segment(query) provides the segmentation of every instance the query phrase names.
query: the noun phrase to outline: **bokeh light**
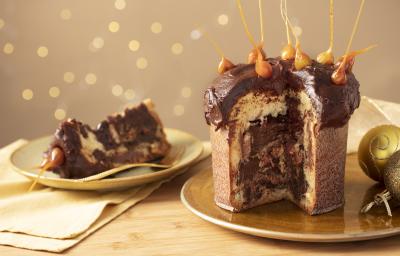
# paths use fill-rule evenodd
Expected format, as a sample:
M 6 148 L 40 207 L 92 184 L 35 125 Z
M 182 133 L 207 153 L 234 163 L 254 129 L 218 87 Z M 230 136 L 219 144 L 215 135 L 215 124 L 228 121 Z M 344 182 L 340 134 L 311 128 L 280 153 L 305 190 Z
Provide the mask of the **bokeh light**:
M 47 57 L 48 53 L 48 48 L 44 46 L 40 46 L 37 50 L 37 55 L 42 58 L 43 58 Z
M 90 73 L 86 74 L 85 78 L 85 82 L 89 85 L 91 85 L 95 84 L 97 80 L 97 76 L 93 73 Z
M 184 114 L 185 110 L 184 106 L 180 104 L 178 104 L 174 106 L 173 111 L 174 115 L 178 116 L 182 116 Z
M 34 95 L 32 90 L 30 89 L 24 89 L 22 92 L 22 97 L 23 99 L 28 101 L 32 99 Z
M 136 40 L 131 40 L 128 45 L 128 46 L 131 51 L 135 51 L 139 50 L 140 46 L 140 42 Z
M 152 32 L 156 34 L 157 34 L 161 33 L 162 29 L 162 24 L 158 22 L 155 22 L 151 24 L 151 28 L 150 26 Z
M 218 20 L 217 18 L 219 24 L 225 26 L 223 25 L 227 25 L 229 21 L 229 17 L 225 14 L 222 14 L 218 16 Z
M 73 72 L 65 72 L 63 78 L 63 80 L 67 83 L 73 83 L 75 79 L 75 76 Z
M 59 108 L 55 110 L 54 115 L 54 116 L 56 119 L 61 121 L 61 120 L 65 119 L 66 115 L 66 111 L 64 109 L 60 108 Z
M 50 88 L 49 91 L 49 96 L 53 98 L 56 98 L 60 96 L 60 89 L 56 86 L 54 86 Z
M 190 87 L 183 87 L 181 90 L 181 96 L 184 98 L 190 98 L 192 94 L 192 91 Z
M 126 1 L 124 0 L 116 0 L 114 4 L 114 6 L 117 10 L 121 10 L 125 9 L 126 5 Z
M 136 95 L 134 91 L 135 90 L 129 89 L 128 89 L 124 92 L 124 96 L 126 100 L 132 100 L 134 99 Z
M 137 59 L 136 64 L 137 68 L 139 69 L 143 69 L 147 68 L 148 64 L 148 62 L 146 58 L 142 57 L 141 57 Z
M 6 43 L 3 48 L 3 52 L 6 54 L 12 54 L 14 51 L 14 45 L 10 43 Z
M 123 91 L 123 87 L 121 85 L 117 84 L 113 86 L 111 90 L 112 94 L 117 97 L 122 95 Z
M 200 39 L 202 35 L 200 31 L 196 29 L 194 30 L 192 30 L 190 34 L 190 36 L 192 40 L 196 40 Z
M 104 44 L 104 39 L 101 37 L 96 37 L 92 40 L 92 44 L 93 48 L 98 49 L 99 49 L 103 48 Z
M 119 31 L 120 27 L 119 23 L 115 21 L 113 21 L 109 23 L 108 28 L 110 32 L 115 33 Z
M 171 48 L 172 53 L 176 55 L 180 55 L 183 51 L 183 45 L 180 43 L 174 43 Z
M 62 9 L 60 12 L 60 18 L 63 20 L 70 20 L 72 16 L 72 14 L 70 10 L 71 9 Z

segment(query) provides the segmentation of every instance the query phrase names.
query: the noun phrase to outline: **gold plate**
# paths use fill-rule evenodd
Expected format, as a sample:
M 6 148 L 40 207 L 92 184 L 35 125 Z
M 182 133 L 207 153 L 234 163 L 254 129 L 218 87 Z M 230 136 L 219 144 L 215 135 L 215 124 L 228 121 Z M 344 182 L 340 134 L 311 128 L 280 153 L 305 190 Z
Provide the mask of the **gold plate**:
M 60 178 L 58 175 L 51 172 L 46 172 L 39 178 L 38 183 L 47 186 L 57 188 L 79 190 L 106 190 L 123 188 L 140 185 L 164 179 L 182 170 L 199 157 L 203 149 L 203 143 L 193 136 L 185 132 L 173 129 L 165 129 L 168 142 L 174 147 L 185 147 L 185 152 L 177 163 L 171 168 L 159 171 L 152 171 L 147 168 L 137 169 L 116 174 L 113 178 L 108 178 L 89 182 L 85 182 L 73 179 L 68 179 Z M 42 159 L 42 155 L 50 143 L 52 136 L 48 136 L 31 141 L 19 148 L 11 155 L 10 159 L 11 165 L 15 171 L 33 180 L 37 178 L 39 170 L 31 168 L 39 165 Z
M 356 155 L 352 155 L 347 158 L 346 171 L 345 194 L 346 203 L 344 207 L 329 213 L 315 216 L 309 216 L 293 204 L 287 201 L 281 201 L 261 206 L 239 213 L 234 213 L 221 209 L 214 203 L 213 196 L 212 172 L 211 167 L 198 173 L 186 182 L 181 191 L 181 200 L 188 209 L 201 218 L 225 228 L 257 236 L 285 240 L 309 242 L 342 242 L 375 239 L 400 234 L 400 208 L 394 209 L 392 218 L 387 216 L 384 207 L 374 208 L 367 214 L 358 213 L 362 206 L 371 200 L 376 192 L 384 190 L 363 174 L 357 163 Z

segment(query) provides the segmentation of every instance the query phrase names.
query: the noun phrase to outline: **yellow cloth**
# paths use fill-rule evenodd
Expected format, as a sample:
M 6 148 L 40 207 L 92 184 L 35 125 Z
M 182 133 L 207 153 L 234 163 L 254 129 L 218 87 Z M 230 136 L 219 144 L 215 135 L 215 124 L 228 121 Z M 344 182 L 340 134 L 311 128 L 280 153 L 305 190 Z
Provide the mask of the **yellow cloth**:
M 115 218 L 129 208 L 148 196 L 168 179 L 142 186 L 115 192 L 79 191 L 68 191 L 42 187 L 30 193 L 26 193 L 32 182 L 13 171 L 8 160 L 11 152 L 27 142 L 20 140 L 0 150 L 0 244 L 36 250 L 42 250 L 56 252 L 60 252 L 73 246 L 92 233 Z M 206 152 L 200 157 L 203 158 L 209 155 L 209 150 L 205 150 Z

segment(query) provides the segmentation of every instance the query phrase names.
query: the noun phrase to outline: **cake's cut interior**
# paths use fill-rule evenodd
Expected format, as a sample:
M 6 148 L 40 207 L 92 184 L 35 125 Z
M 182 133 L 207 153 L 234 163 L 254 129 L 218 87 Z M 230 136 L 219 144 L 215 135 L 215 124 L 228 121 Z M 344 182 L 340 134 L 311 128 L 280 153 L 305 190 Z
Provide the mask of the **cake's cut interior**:
M 50 154 L 53 148 L 57 147 L 62 150 L 65 159 L 62 165 L 56 167 L 51 169 L 62 177 L 67 178 L 82 178 L 116 167 L 129 163 L 139 163 L 151 161 L 158 159 L 166 155 L 170 148 L 170 144 L 167 141 L 162 124 L 155 110 L 152 101 L 148 99 L 144 101 L 136 107 L 127 108 L 124 112 L 110 116 L 99 124 L 95 130 L 89 126 L 73 119 L 67 120 L 61 123 L 54 136 L 54 138 L 46 154 Z
M 265 203 L 284 199 L 288 199 L 298 204 L 303 208 L 308 208 L 308 202 L 314 199 L 306 193 L 313 189 L 307 184 L 314 179 L 310 166 L 313 162 L 312 145 L 310 135 L 313 131 L 306 129 L 316 122 L 311 106 L 304 93 L 287 89 L 279 96 L 273 96 L 266 93 L 250 94 L 239 100 L 233 108 L 230 119 L 236 121 L 236 125 L 232 125 L 229 140 L 232 146 L 230 153 L 230 166 L 239 171 L 233 173 L 233 179 L 237 181 L 232 184 L 235 204 L 243 208 L 248 208 Z M 225 208 L 230 208 L 230 206 L 219 204 Z M 215 131 L 216 126 L 212 132 L 218 134 L 219 130 Z
M 268 59 L 273 67 L 273 77 L 266 79 L 259 77 L 254 70 L 254 65 L 240 65 L 218 77 L 205 94 L 205 115 L 210 128 L 215 196 L 215 201 L 220 207 L 236 212 L 266 203 L 286 199 L 293 202 L 310 214 L 318 214 L 333 210 L 344 204 L 344 167 L 346 154 L 347 126 L 348 120 L 353 112 L 358 106 L 360 98 L 358 89 L 359 84 L 352 74 L 348 74 L 348 83 L 343 86 L 332 85 L 330 77 L 335 67 L 315 63 L 301 71 L 292 70 L 292 61 L 285 61 L 278 59 Z
M 297 201 L 301 200 L 307 189 L 307 184 L 303 170 L 306 151 L 304 149 L 304 134 L 303 130 L 304 122 L 298 109 L 299 99 L 294 97 L 286 96 L 284 100 L 286 103 L 286 111 L 275 115 L 269 115 L 263 116 L 254 120 L 248 120 L 248 127 L 238 139 L 242 141 L 242 155 L 239 164 L 240 173 L 238 179 L 239 184 L 244 187 L 238 189 L 244 192 L 241 197 L 242 203 L 253 205 L 255 201 L 260 200 L 268 194 L 269 190 L 281 190 L 277 197 L 285 195 L 293 197 Z M 282 198 L 274 198 L 277 200 Z

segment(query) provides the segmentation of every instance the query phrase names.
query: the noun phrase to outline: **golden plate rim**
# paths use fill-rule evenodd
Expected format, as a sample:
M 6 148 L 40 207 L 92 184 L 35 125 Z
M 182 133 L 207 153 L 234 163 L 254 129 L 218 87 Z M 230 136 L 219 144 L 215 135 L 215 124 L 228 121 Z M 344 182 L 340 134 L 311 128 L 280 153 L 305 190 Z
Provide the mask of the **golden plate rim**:
M 50 187 L 77 190 L 101 190 L 104 188 L 92 188 L 95 187 L 100 187 L 106 185 L 114 186 L 111 189 L 117 188 L 114 184 L 132 182 L 140 180 L 148 180 L 145 182 L 139 182 L 135 185 L 131 185 L 132 187 L 149 183 L 158 180 L 157 177 L 167 175 L 171 175 L 179 171 L 184 169 L 198 158 L 201 154 L 203 150 L 203 144 L 197 137 L 187 132 L 178 129 L 168 128 L 164 128 L 166 134 L 174 133 L 183 134 L 189 138 L 194 148 L 190 159 L 186 160 L 183 164 L 179 164 L 167 169 L 152 173 L 148 173 L 139 175 L 124 177 L 113 178 L 97 180 L 88 182 L 76 179 L 71 179 L 51 177 L 42 176 L 38 179 L 38 183 Z M 20 168 L 14 163 L 13 159 L 18 152 L 31 143 L 45 139 L 53 135 L 47 135 L 36 138 L 21 146 L 14 150 L 10 155 L 8 162 L 14 171 L 32 180 L 37 178 L 37 174 L 31 172 Z M 129 185 L 121 185 L 121 188 L 131 187 Z M 49 183 L 55 184 L 59 183 L 60 186 L 49 185 Z M 69 188 L 69 185 L 74 186 L 78 185 L 78 187 Z M 108 186 L 103 189 L 110 189 Z M 87 183 L 87 187 L 83 186 Z
M 190 199 L 188 199 L 186 195 L 191 188 L 192 184 L 196 182 L 199 176 L 208 171 L 212 171 L 211 166 L 197 173 L 186 181 L 182 187 L 180 194 L 181 201 L 188 210 L 197 216 L 204 220 L 212 223 L 223 228 L 250 235 L 260 237 L 281 240 L 298 242 L 319 243 L 339 243 L 370 240 L 388 237 L 398 235 L 400 234 L 400 226 L 386 230 L 372 231 L 365 231 L 350 233 L 352 232 L 338 234 L 314 233 L 303 233 L 285 232 L 262 229 L 233 223 L 211 216 L 195 207 L 192 203 Z

